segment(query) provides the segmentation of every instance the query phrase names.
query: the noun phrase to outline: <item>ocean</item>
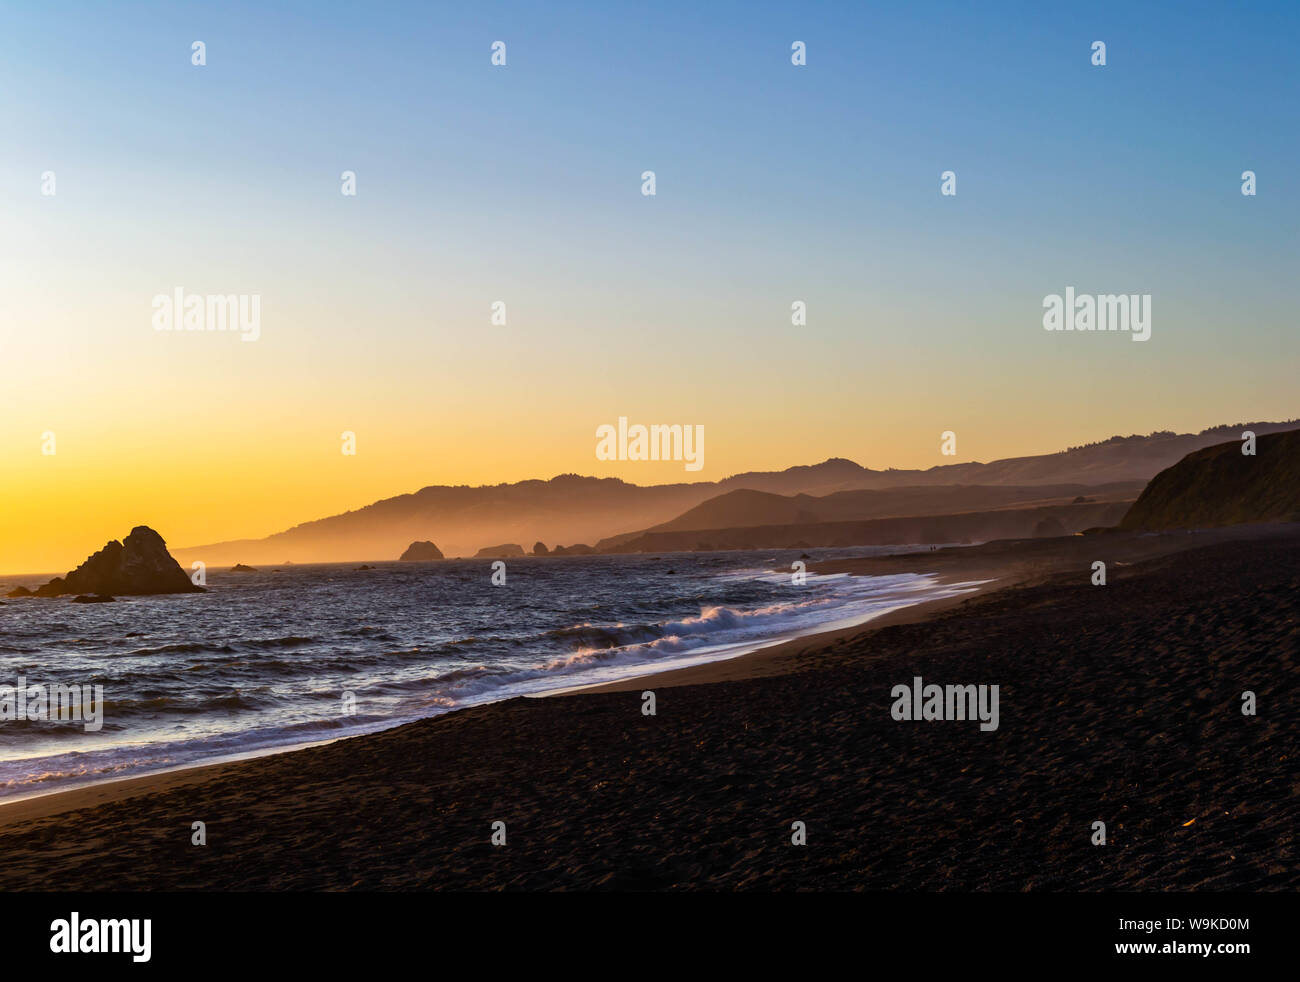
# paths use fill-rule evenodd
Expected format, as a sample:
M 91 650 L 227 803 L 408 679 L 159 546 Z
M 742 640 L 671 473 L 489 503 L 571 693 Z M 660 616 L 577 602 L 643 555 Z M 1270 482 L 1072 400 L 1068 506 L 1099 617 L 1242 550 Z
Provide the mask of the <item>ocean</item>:
M 119 598 L 115 603 L 75 604 L 66 599 L 5 599 L 0 606 L 0 717 L 6 686 L 103 686 L 103 719 L 99 730 L 71 720 L 0 719 L 0 800 L 107 780 L 262 753 L 367 732 L 489 701 L 562 689 L 726 658 L 786 639 L 861 622 L 906 605 L 960 593 L 967 585 L 939 585 L 932 577 L 913 574 L 875 577 L 809 574 L 803 586 L 791 582 L 795 551 L 508 559 L 503 584 L 493 585 L 490 559 L 413 563 L 284 565 L 245 573 L 209 569 L 206 594 Z M 809 561 L 905 551 L 890 547 L 809 550 Z M 44 581 L 37 576 L 0 576 L 0 594 Z

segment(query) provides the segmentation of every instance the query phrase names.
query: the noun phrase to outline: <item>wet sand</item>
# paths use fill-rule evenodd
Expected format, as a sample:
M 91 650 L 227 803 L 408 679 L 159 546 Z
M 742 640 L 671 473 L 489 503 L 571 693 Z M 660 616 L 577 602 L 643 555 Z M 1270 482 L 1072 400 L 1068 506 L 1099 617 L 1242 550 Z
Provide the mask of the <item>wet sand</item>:
M 994 579 L 980 595 L 897 612 L 888 619 L 616 688 L 542 699 L 515 699 L 300 751 L 106 785 L 0 806 L 0 889 L 691 889 L 1294 890 L 1300 886 L 1300 663 L 1300 527 L 1284 525 L 1179 535 L 1075 537 L 852 561 L 854 572 L 932 571 L 955 580 Z M 982 733 L 974 721 L 899 722 L 890 717 L 891 689 L 918 674 L 930 682 L 1000 685 L 1000 729 Z M 1092 559 L 1108 561 L 1108 585 L 1089 585 Z M 657 716 L 642 716 L 640 691 L 656 691 Z M 1258 716 L 1241 715 L 1241 692 L 1256 692 Z M 193 821 L 207 823 L 207 846 L 190 845 Z M 794 821 L 807 823 L 807 846 L 789 844 Z M 494 821 L 506 822 L 507 845 L 489 844 Z M 1091 844 L 1095 821 L 1107 824 L 1107 845 Z

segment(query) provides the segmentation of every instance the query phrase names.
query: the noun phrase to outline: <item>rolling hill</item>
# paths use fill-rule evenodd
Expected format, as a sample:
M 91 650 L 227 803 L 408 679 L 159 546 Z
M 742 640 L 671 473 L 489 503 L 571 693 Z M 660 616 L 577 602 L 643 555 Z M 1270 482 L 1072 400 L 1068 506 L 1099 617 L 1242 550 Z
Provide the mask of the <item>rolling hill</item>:
M 948 485 L 842 491 L 821 497 L 804 494 L 786 496 L 746 489 L 730 491 L 702 503 L 670 521 L 643 531 L 650 532 L 671 532 L 718 528 L 863 520 L 989 510 L 1007 507 L 1069 503 L 1079 497 L 1108 501 L 1136 499 L 1146 482 L 1135 481 L 1093 486 L 1080 484 L 1016 486 Z
M 1181 435 L 1165 432 L 1111 439 L 1057 453 L 977 463 L 941 465 L 924 470 L 871 470 L 842 457 L 772 472 L 747 472 L 720 481 L 641 486 L 616 479 L 573 475 L 490 486 L 432 486 L 296 526 L 263 538 L 234 540 L 171 550 L 184 565 L 199 559 L 210 564 L 349 561 L 397 558 L 411 541 L 432 540 L 449 556 L 467 556 L 492 543 L 542 541 L 548 544 L 592 543 L 664 524 L 722 494 L 743 489 L 780 496 L 803 495 L 819 498 L 854 490 L 899 491 L 899 499 L 880 499 L 880 508 L 895 515 L 911 510 L 905 499 L 913 496 L 921 509 L 923 487 L 951 497 L 946 510 L 967 511 L 987 505 L 962 503 L 963 495 L 989 496 L 988 486 L 1005 486 L 1013 498 L 1031 486 L 1076 485 L 1089 489 L 1129 482 L 1144 482 L 1193 451 L 1220 442 L 1248 427 L 1260 435 L 1297 426 L 1292 423 L 1250 423 Z M 966 485 L 966 491 L 937 488 Z
M 1220 526 L 1251 522 L 1300 521 L 1300 429 L 1258 436 L 1255 455 L 1244 455 L 1240 439 L 1192 452 L 1178 463 L 1155 476 L 1121 522 L 1121 528 L 1153 530 Z

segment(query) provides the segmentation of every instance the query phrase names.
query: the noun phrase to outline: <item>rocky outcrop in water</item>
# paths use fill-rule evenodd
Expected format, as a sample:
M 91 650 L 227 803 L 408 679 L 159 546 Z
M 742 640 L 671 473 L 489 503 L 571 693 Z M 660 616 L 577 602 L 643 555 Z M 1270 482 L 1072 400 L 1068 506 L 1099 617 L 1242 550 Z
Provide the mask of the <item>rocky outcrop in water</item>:
M 399 558 L 399 561 L 427 561 L 442 560 L 445 556 L 432 541 L 416 541 L 411 543 Z
M 203 588 L 196 586 L 169 553 L 164 540 L 153 529 L 139 525 L 122 541 L 112 540 L 64 578 L 56 577 L 35 591 L 35 596 L 50 597 L 68 594 L 109 596 L 116 595 L 150 595 L 206 592 Z

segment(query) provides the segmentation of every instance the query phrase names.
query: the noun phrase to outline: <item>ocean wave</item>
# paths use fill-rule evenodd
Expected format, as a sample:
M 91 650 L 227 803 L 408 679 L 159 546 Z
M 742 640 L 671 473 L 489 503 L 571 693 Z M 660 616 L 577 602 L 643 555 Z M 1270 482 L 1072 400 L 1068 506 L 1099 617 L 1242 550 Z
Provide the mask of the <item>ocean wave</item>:
M 516 693 L 554 688 L 597 668 L 621 675 L 642 673 L 652 663 L 657 670 L 684 657 L 707 660 L 709 651 L 724 651 L 727 658 L 763 644 L 816 631 L 830 624 L 860 621 L 901 606 L 965 591 L 967 584 L 938 587 L 928 575 L 904 574 L 890 577 L 849 577 L 840 582 L 843 589 L 799 601 L 783 601 L 748 609 L 717 605 L 704 607 L 697 616 L 649 624 L 600 626 L 582 623 L 549 633 L 558 640 L 593 640 L 597 642 L 516 671 L 489 676 L 482 671 L 438 677 L 437 692 L 456 706 Z
M 263 709 L 273 704 L 274 700 L 261 698 L 239 691 L 224 691 L 205 695 L 167 694 L 131 698 L 105 699 L 102 705 L 102 711 L 106 720 L 118 716 L 161 713 L 202 714 L 214 711 L 253 711 Z
M 238 643 L 242 646 L 261 649 L 266 648 L 295 647 L 318 643 L 318 639 L 310 637 L 289 636 L 277 638 L 243 640 Z
M 662 625 L 657 624 L 600 626 L 587 623 L 583 623 L 546 632 L 545 638 L 571 644 L 578 649 L 601 648 L 611 648 L 650 640 L 662 636 L 663 630 Z
M 151 648 L 140 648 L 127 653 L 131 656 L 148 656 L 179 653 L 197 653 L 201 652 L 234 653 L 235 649 L 226 643 L 218 646 L 195 642 L 169 644 Z
M 651 643 L 671 638 L 679 641 L 688 636 L 699 636 L 717 632 L 766 626 L 773 621 L 835 605 L 835 598 L 815 598 L 804 601 L 773 604 L 749 610 L 725 606 L 711 606 L 703 608 L 699 615 L 682 619 L 644 624 L 619 624 L 604 626 L 585 623 L 555 630 L 547 633 L 548 638 L 572 643 L 579 652 Z
M 0 727 L 0 796 L 16 793 L 14 786 L 84 780 L 211 760 L 223 755 L 268 752 L 286 745 L 366 732 L 461 707 L 734 656 L 755 647 L 955 591 L 917 573 L 890 577 L 808 576 L 806 587 L 792 588 L 789 573 L 764 569 L 727 570 L 736 559 L 673 557 L 678 576 L 666 587 L 657 566 L 604 564 L 599 577 L 579 563 L 551 566 L 526 597 L 490 589 L 478 574 L 434 590 L 421 578 L 406 596 L 371 591 L 369 576 L 344 590 L 348 575 L 310 573 L 291 607 L 283 608 L 283 598 L 246 597 L 197 621 L 161 605 L 131 617 L 133 642 L 107 624 L 103 634 L 70 640 L 66 627 L 44 622 L 35 652 L 15 652 L 8 663 L 43 662 L 81 683 L 104 682 L 104 733 L 86 734 L 80 728 Z M 362 715 L 344 713 L 339 704 L 344 692 L 353 693 Z M 28 636 L 10 632 L 7 644 L 27 644 Z

